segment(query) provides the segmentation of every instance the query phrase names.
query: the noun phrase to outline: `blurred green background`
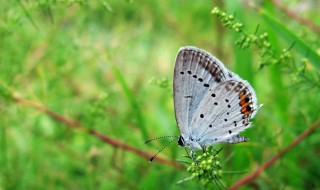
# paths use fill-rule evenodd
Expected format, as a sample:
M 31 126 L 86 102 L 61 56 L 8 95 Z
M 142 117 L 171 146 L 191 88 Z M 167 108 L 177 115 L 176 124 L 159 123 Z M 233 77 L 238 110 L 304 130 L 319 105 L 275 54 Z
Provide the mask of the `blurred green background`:
M 27 100 L 38 103 L 59 114 L 126 144 L 152 154 L 156 153 L 169 139 L 165 139 L 145 145 L 145 140 L 164 135 L 179 135 L 174 116 L 172 92 L 172 84 L 174 61 L 179 48 L 186 45 L 193 45 L 210 52 L 224 62 L 227 67 L 251 83 L 256 91 L 259 103 L 264 104 L 253 121 L 253 127 L 241 134 L 250 138 L 250 142 L 233 145 L 217 145 L 225 147 L 220 154 L 223 171 L 236 171 L 222 176 L 223 183 L 228 187 L 270 159 L 320 118 L 319 53 L 320 48 L 319 32 L 309 29 L 308 22 L 320 26 L 319 1 L 282 1 L 283 5 L 305 19 L 305 23 L 298 22 L 293 16 L 289 16 L 273 1 L 255 1 L 254 5 L 250 1 L 169 0 L 165 1 L 155 0 L 45 1 L 2 1 L 0 11 L 0 189 L 173 189 L 202 189 L 203 185 L 195 180 L 176 185 L 178 181 L 191 175 L 185 170 L 155 162 L 150 164 L 147 159 L 104 142 L 83 130 L 77 130 L 50 117 L 46 114 L 12 100 L 13 93 Z M 320 189 L 320 134 L 318 128 L 257 178 L 241 188 L 245 189 Z M 210 11 L 216 6 L 234 16 L 237 21 L 243 23 L 246 31 L 253 34 L 267 32 L 273 50 L 279 55 L 283 48 L 288 48 L 295 44 L 291 50 L 292 59 L 285 64 L 269 64 L 261 68 L 260 62 L 261 58 L 255 46 L 245 49 L 234 44 L 240 34 L 226 28 Z M 186 150 L 173 143 L 158 156 L 171 160 L 181 159 Z M 222 187 L 214 185 L 217 189 Z

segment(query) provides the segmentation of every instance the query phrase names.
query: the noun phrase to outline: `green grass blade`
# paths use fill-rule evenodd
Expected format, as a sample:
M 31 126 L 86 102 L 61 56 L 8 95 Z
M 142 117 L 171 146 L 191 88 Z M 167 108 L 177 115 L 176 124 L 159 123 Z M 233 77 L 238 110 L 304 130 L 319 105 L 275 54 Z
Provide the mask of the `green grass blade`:
M 294 47 L 302 56 L 306 56 L 310 61 L 313 66 L 318 69 L 320 69 L 320 58 L 319 54 L 310 47 L 307 43 L 302 40 L 291 31 L 289 30 L 282 24 L 269 14 L 263 9 L 260 9 L 259 12 L 266 23 L 272 27 L 276 33 L 282 37 L 289 45 L 295 44 Z
M 38 29 L 38 27 L 36 23 L 32 17 L 29 11 L 24 5 L 24 4 L 19 1 L 18 2 L 20 6 L 23 10 L 26 16 L 30 21 L 35 28 Z
M 148 139 L 148 136 L 147 131 L 145 127 L 145 124 L 139 104 L 134 97 L 134 96 L 127 83 L 126 80 L 119 69 L 113 64 L 112 63 L 112 67 L 113 73 L 114 73 L 116 78 L 120 84 L 123 90 L 126 97 L 132 108 L 135 112 L 136 114 L 137 124 L 141 131 L 144 139 Z
M 274 98 L 278 100 L 278 101 L 277 105 L 272 105 L 273 109 L 273 110 L 281 123 L 285 124 L 288 120 L 288 115 L 287 115 L 289 104 L 290 104 L 288 94 L 286 91 L 280 91 L 274 94 Z M 285 81 L 285 76 L 282 75 L 280 67 L 273 65 L 268 68 L 269 74 L 270 72 L 270 77 L 271 81 L 278 81 L 276 82 L 271 82 L 270 85 L 274 89 L 284 89 L 286 88 Z M 268 34 L 268 38 L 273 47 L 276 53 L 277 52 L 281 52 L 281 46 L 279 42 L 279 37 L 275 30 L 274 30 L 272 26 L 266 25 Z M 275 9 L 272 5 L 273 4 L 267 4 L 265 8 L 269 14 L 276 14 Z

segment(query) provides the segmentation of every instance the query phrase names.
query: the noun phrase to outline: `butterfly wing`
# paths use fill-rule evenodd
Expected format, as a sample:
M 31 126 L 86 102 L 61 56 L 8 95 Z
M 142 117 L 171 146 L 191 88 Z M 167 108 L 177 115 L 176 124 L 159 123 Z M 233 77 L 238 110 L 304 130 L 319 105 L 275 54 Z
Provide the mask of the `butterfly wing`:
M 230 74 L 226 81 L 221 83 L 212 91 L 207 93 L 200 103 L 192 120 L 191 127 L 191 132 L 195 139 L 200 139 L 199 144 L 202 146 L 209 145 L 220 142 L 225 142 L 234 143 L 247 141 L 247 138 L 240 136 L 239 133 L 244 130 L 250 127 L 251 124 L 249 120 L 254 117 L 257 111 L 261 106 L 257 104 L 257 100 L 255 92 L 249 83 L 233 73 L 229 72 Z
M 173 83 L 174 89 L 174 103 L 176 120 L 180 130 L 181 134 L 184 138 L 190 131 L 191 122 L 195 116 L 195 112 L 200 109 L 199 108 L 200 103 L 207 94 L 218 86 L 222 83 L 227 79 L 229 74 L 228 71 L 219 60 L 207 52 L 203 50 L 199 49 L 195 47 L 188 46 L 180 49 L 177 56 L 175 64 L 174 73 L 174 79 Z

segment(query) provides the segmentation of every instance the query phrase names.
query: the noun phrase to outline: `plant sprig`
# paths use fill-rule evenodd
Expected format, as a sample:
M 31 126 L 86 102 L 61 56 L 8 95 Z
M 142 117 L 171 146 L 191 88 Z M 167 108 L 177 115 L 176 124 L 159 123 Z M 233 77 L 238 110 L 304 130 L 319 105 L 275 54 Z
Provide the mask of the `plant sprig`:
M 192 175 L 178 182 L 179 183 L 181 183 L 190 180 L 195 180 L 199 181 L 204 185 L 208 185 L 213 183 L 223 185 L 221 186 L 225 187 L 223 183 L 221 182 L 222 176 L 221 164 L 219 160 L 219 151 L 214 150 L 212 147 L 208 147 L 203 153 L 203 154 L 198 156 L 195 158 L 193 158 L 193 161 L 186 170 Z
M 290 51 L 294 44 L 291 47 L 282 49 L 282 51 L 278 52 L 273 48 L 272 44 L 268 38 L 268 33 L 264 32 L 258 35 L 258 28 L 254 33 L 250 33 L 244 30 L 244 24 L 236 21 L 233 15 L 229 15 L 225 12 L 220 10 L 218 7 L 214 7 L 214 9 L 210 12 L 214 15 L 219 19 L 224 26 L 232 30 L 237 33 L 241 34 L 240 38 L 234 43 L 242 49 L 246 49 L 252 46 L 257 48 L 260 58 L 259 63 L 259 67 L 262 68 L 267 65 L 280 65 L 288 68 L 291 73 L 291 77 L 293 85 L 298 85 L 306 82 L 309 86 L 314 87 L 320 88 L 320 79 L 319 72 L 314 69 L 309 70 L 309 72 L 306 72 L 306 65 L 309 64 L 308 60 L 305 57 L 298 61 L 300 66 L 296 66 L 296 64 L 294 64 L 294 60 Z
M 263 34 L 257 34 L 258 29 L 254 34 L 247 33 L 244 29 L 244 24 L 241 23 L 236 21 L 233 15 L 229 15 L 225 12 L 220 10 L 218 7 L 214 7 L 214 8 L 211 12 L 212 14 L 217 16 L 217 18 L 221 21 L 224 26 L 236 32 L 241 34 L 241 37 L 234 43 L 237 45 L 242 49 L 246 49 L 252 47 L 250 46 L 254 46 L 257 47 L 259 55 L 260 55 L 260 60 L 259 64 L 261 69 L 264 65 L 273 64 L 282 64 L 288 62 L 288 59 L 292 58 L 291 57 L 291 55 L 287 48 L 285 49 L 277 55 L 277 52 L 273 50 L 271 43 L 268 38 L 268 33 L 266 32 L 261 33 Z

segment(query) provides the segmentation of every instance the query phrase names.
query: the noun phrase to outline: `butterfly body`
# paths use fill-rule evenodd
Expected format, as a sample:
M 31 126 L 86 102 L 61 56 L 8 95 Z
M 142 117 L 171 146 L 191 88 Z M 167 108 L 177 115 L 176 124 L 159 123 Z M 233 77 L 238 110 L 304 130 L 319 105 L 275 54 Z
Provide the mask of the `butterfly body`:
M 238 134 L 251 126 L 250 119 L 254 117 L 257 111 L 261 105 L 257 105 L 257 101 L 255 93 L 253 89 L 249 83 L 227 69 L 222 62 L 207 52 L 196 47 L 188 46 L 180 49 L 176 59 L 174 73 L 174 80 L 173 84 L 174 90 L 174 103 L 176 120 L 181 133 L 181 135 L 178 140 L 178 144 L 182 146 L 188 146 L 191 150 L 198 149 L 217 143 L 227 142 L 232 143 L 244 142 L 249 139 Z

